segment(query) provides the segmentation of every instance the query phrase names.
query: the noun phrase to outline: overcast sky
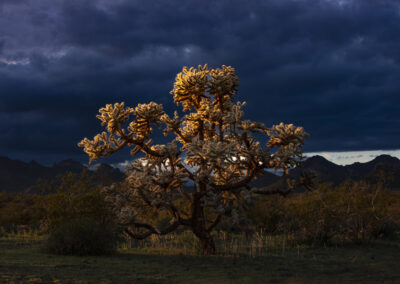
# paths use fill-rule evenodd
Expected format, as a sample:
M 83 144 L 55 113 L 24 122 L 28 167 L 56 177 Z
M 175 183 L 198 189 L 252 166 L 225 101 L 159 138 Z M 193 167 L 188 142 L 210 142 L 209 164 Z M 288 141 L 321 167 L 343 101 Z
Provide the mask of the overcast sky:
M 210 1 L 170 0 L 166 1 L 104 0 L 0 0 L 0 155 L 28 161 L 33 159 L 48 164 L 68 157 L 86 162 L 88 158 L 76 144 L 85 136 L 91 138 L 102 129 L 95 116 L 98 109 L 108 103 L 124 101 L 131 106 L 152 101 L 164 104 L 166 111 L 171 114 L 175 108 L 170 92 L 176 75 L 183 67 L 207 63 L 212 67 L 231 64 L 236 70 L 241 82 L 236 100 L 247 101 L 246 117 L 270 125 L 283 121 L 303 126 L 310 135 L 305 146 L 305 152 L 315 152 L 375 150 L 391 150 L 400 148 L 400 1 L 372 0 L 298 0 Z M 114 163 L 128 159 L 125 152 L 106 161 Z

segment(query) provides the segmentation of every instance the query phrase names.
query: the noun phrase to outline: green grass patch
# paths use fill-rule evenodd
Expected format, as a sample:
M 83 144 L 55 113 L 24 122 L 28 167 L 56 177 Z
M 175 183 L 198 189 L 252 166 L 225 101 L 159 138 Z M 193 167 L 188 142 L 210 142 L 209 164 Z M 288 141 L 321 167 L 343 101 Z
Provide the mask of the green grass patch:
M 50 255 L 42 252 L 43 236 L 16 235 L 18 236 L 3 236 L 0 240 L 0 283 L 336 283 L 340 282 L 353 283 L 395 283 L 400 277 L 398 266 L 400 247 L 400 241 L 379 241 L 360 246 L 352 245 L 321 247 L 310 247 L 291 245 L 283 246 L 284 242 L 279 243 L 279 239 L 273 244 L 264 243 L 264 248 L 255 253 L 250 251 L 252 239 L 248 240 L 248 248 L 237 252 L 229 253 L 228 249 L 235 247 L 235 238 L 224 240 L 233 244 L 224 251 L 220 240 L 218 244 L 221 254 L 214 256 L 197 256 L 194 250 L 184 250 L 184 246 L 174 245 L 172 239 L 169 246 L 165 240 L 154 240 L 134 245 L 130 244 L 122 246 L 116 255 L 104 257 L 85 257 Z M 236 246 L 244 246 L 240 242 L 240 237 Z M 162 245 L 157 247 L 156 242 Z

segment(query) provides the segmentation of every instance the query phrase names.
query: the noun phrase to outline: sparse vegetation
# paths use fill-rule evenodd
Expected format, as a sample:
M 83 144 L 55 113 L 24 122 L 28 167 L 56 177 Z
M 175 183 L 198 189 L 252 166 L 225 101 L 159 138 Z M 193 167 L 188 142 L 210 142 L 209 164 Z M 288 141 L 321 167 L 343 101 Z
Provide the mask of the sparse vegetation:
M 0 232 L 0 282 L 11 283 L 47 283 L 51 282 L 72 283 L 188 283 L 207 283 L 211 282 L 226 283 L 246 283 L 269 282 L 323 283 L 352 282 L 372 283 L 381 282 L 396 282 L 400 275 L 395 265 L 400 251 L 398 232 L 400 205 L 400 195 L 396 192 L 387 191 L 382 187 L 369 185 L 362 182 L 347 182 L 337 187 L 326 185 L 320 187 L 320 191 L 292 195 L 285 198 L 280 195 L 262 199 L 247 213 L 254 222 L 250 231 L 228 231 L 222 226 L 212 233 L 218 254 L 209 258 L 202 256 L 202 248 L 198 239 L 189 231 L 181 231 L 162 236 L 155 234 L 143 240 L 127 239 L 121 242 L 113 256 L 84 256 L 88 254 L 102 254 L 112 252 L 118 239 L 113 228 L 109 230 L 102 225 L 92 228 L 101 219 L 80 221 L 76 218 L 72 218 L 77 226 L 70 229 L 64 221 L 50 235 L 36 226 L 15 226 L 15 230 L 9 230 L 3 226 Z M 362 230 L 361 239 L 354 238 L 353 225 Z M 86 200 L 87 192 L 75 193 L 77 200 Z M 158 226 L 167 226 L 164 215 L 159 215 L 160 220 Z M 52 255 L 42 250 L 44 246 L 51 249 Z M 58 255 L 53 253 L 76 254 L 81 256 Z M 46 196 L 38 197 L 38 204 L 43 204 L 40 198 L 46 200 Z M 15 199 L 21 204 L 22 195 Z M 388 220 L 393 227 L 387 230 Z M 364 220 L 355 224 L 353 220 Z M 366 225 L 361 228 L 357 224 Z M 158 213 L 149 211 L 148 214 Z
M 188 243 L 197 239 L 189 232 L 185 235 L 174 234 L 159 236 L 154 235 L 146 240 L 129 242 L 121 245 L 117 254 L 110 257 L 98 256 L 62 256 L 43 253 L 40 249 L 44 236 L 33 236 L 25 234 L 7 235 L 0 238 L 0 282 L 5 283 L 272 283 L 336 283 L 341 282 L 364 283 L 396 283 L 400 277 L 400 273 L 396 265 L 400 251 L 399 241 L 376 241 L 363 246 L 349 245 L 311 247 L 307 245 L 299 245 L 283 236 L 261 235 L 246 239 L 246 234 L 231 235 L 222 233 L 214 236 L 219 254 L 212 256 L 198 255 Z
M 111 223 L 99 223 L 92 219 L 73 219 L 67 222 L 63 222 L 56 227 L 50 230 L 49 234 L 45 242 L 44 247 L 45 251 L 56 254 L 87 255 L 107 255 L 115 253 L 118 244 L 121 240 L 121 237 L 115 225 Z
M 299 241 L 313 243 L 326 244 L 333 241 L 340 242 L 352 242 L 358 244 L 367 242 L 375 239 L 395 237 L 400 228 L 400 195 L 396 192 L 389 192 L 382 184 L 372 185 L 362 182 L 347 181 L 335 187 L 330 184 L 319 185 L 320 190 L 294 195 L 289 198 L 284 198 L 277 196 L 271 199 L 260 199 L 257 205 L 249 209 L 248 213 L 255 225 L 271 233 L 280 234 L 284 233 L 293 235 Z

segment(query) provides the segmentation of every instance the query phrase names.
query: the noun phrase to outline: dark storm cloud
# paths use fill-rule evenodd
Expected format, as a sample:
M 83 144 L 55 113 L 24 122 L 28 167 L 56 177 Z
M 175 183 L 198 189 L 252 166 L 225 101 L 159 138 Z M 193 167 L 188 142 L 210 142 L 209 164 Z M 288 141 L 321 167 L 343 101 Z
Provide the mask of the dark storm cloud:
M 398 112 L 400 84 L 400 9 L 398 1 L 347 0 L 239 1 L 150 1 L 108 0 L 87 1 L 69 0 L 0 1 L 0 132 L 0 154 L 27 159 L 34 158 L 46 162 L 53 162 L 63 157 L 86 159 L 76 144 L 83 136 L 91 136 L 102 129 L 94 117 L 99 107 L 109 102 L 124 101 L 131 106 L 152 100 L 163 104 L 169 113 L 175 108 L 170 93 L 175 75 L 185 65 L 208 64 L 214 68 L 224 64 L 236 67 L 241 83 L 237 99 L 247 101 L 247 117 L 270 125 L 283 120 L 304 126 L 311 135 L 305 148 L 309 151 L 384 149 L 399 148 L 400 122 Z M 122 154 L 114 159 L 122 159 Z

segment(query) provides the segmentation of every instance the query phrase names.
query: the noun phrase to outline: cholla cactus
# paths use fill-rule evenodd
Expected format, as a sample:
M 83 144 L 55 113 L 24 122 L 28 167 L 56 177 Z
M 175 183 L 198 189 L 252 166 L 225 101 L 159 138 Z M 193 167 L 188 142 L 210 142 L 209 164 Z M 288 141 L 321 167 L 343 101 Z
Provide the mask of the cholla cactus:
M 127 169 L 127 182 L 129 186 L 124 189 L 106 188 L 108 200 L 112 202 L 121 225 L 125 226 L 125 231 L 134 238 L 142 239 L 154 234 L 167 234 L 180 226 L 189 227 L 200 240 L 206 253 L 215 253 L 215 247 L 210 233 L 222 218 L 238 219 L 240 210 L 244 204 L 248 204 L 256 194 L 281 194 L 285 195 L 307 179 L 303 178 L 298 182 L 285 178 L 273 186 L 262 189 L 252 189 L 247 185 L 266 169 L 283 170 L 286 174 L 289 169 L 296 166 L 302 158 L 302 148 L 306 134 L 302 128 L 281 123 L 269 129 L 261 123 L 243 120 L 245 103 L 235 103 L 233 97 L 237 91 L 238 79 L 232 67 L 222 66 L 222 68 L 210 69 L 205 64 L 197 69 L 184 67 L 182 72 L 177 75 L 172 93 L 175 103 L 183 107 L 184 114 L 181 118 L 176 111 L 173 118 L 164 113 L 162 105 L 152 102 L 148 104 L 140 104 L 135 108 L 125 107 L 123 102 L 101 108 L 98 116 L 107 131 L 95 136 L 93 140 L 83 139 L 79 144 L 89 156 L 91 162 L 99 158 L 111 155 L 125 147 L 132 147 L 131 155 L 143 152 L 146 157 L 135 160 Z M 165 228 L 157 229 L 152 223 L 140 220 L 140 215 L 132 205 L 132 200 L 141 200 L 148 206 L 169 212 L 172 222 Z M 153 145 L 150 137 L 154 126 L 164 126 L 164 135 L 174 133 L 176 137 L 169 145 Z M 268 143 L 263 147 L 253 136 L 256 132 L 270 137 Z M 194 185 L 190 191 L 185 184 L 190 179 Z

